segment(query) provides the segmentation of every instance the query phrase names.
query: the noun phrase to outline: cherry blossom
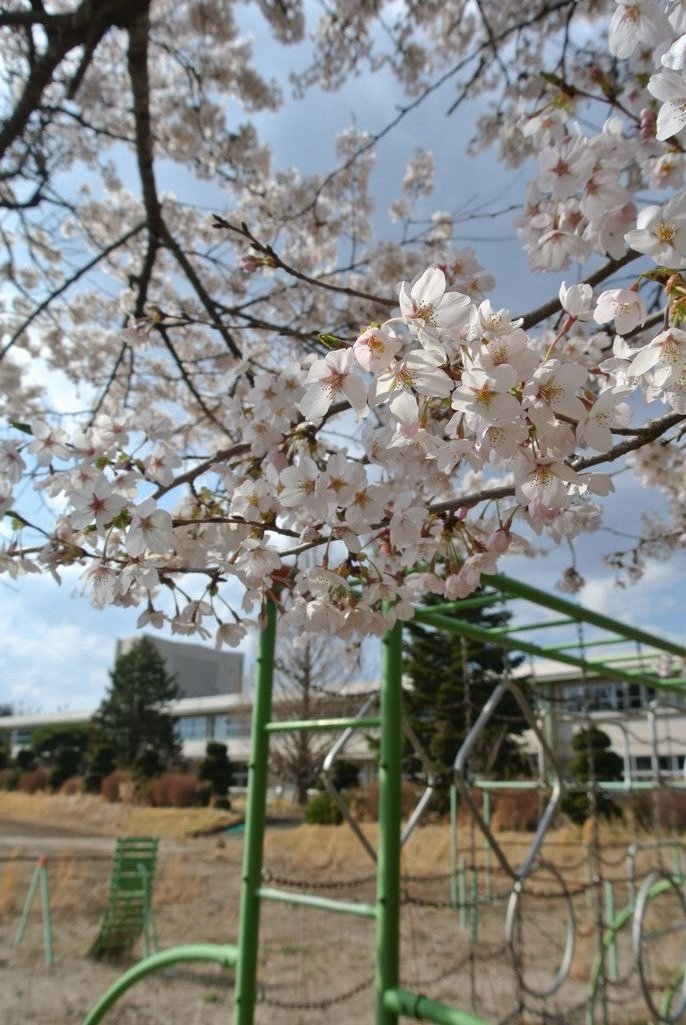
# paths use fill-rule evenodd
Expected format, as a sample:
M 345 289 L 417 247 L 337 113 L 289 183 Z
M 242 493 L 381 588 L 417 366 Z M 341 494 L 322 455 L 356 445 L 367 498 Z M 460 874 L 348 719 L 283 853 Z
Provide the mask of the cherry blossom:
M 650 256 L 657 264 L 668 267 L 677 267 L 686 266 L 686 200 L 683 195 L 678 195 L 662 206 L 650 205 L 641 210 L 637 219 L 637 227 L 624 235 L 627 245 L 633 249 Z
M 440 336 L 441 330 L 450 330 L 460 326 L 464 322 L 469 306 L 469 297 L 458 292 L 446 291 L 446 277 L 441 269 L 434 267 L 427 269 L 411 283 L 403 282 L 399 296 L 401 317 L 422 336 L 436 334 Z
M 227 8 L 154 2 L 117 7 L 95 49 L 79 8 L 64 0 L 59 15 L 33 5 L 0 27 L 7 99 L 41 93 L 27 119 L 19 102 L 3 130 L 3 258 L 6 274 L 0 359 L 1 409 L 8 422 L 0 441 L 0 568 L 14 577 L 76 565 L 93 604 L 139 606 L 139 623 L 220 644 L 238 644 L 272 599 L 286 621 L 300 630 L 381 634 L 426 593 L 463 598 L 512 551 L 538 544 L 537 534 L 557 545 L 598 527 L 613 484 L 606 468 L 625 469 L 665 496 L 665 520 L 646 527 L 646 541 L 686 548 L 684 458 L 680 438 L 686 409 L 686 205 L 681 134 L 686 118 L 686 16 L 683 3 L 639 0 L 611 5 L 544 4 L 535 18 L 514 2 L 481 5 L 467 16 L 460 0 L 430 5 L 332 1 L 327 7 L 260 4 L 253 13 L 279 44 L 311 39 L 312 64 L 292 72 L 296 89 L 336 89 L 368 65 L 394 76 L 397 107 L 386 127 L 344 128 L 334 142 L 335 167 L 285 168 L 263 139 L 260 113 L 279 109 L 287 94 L 261 67 Z M 470 149 L 497 147 L 501 163 L 529 178 L 519 210 L 509 212 L 536 278 L 538 299 L 524 286 L 511 313 L 492 265 L 464 243 L 488 210 L 460 193 L 434 210 L 433 188 L 443 169 L 414 134 L 388 229 L 374 206 L 376 149 L 446 77 L 459 108 L 467 95 L 477 100 Z M 74 41 L 41 91 L 28 89 L 44 39 L 61 39 L 55 19 L 68 13 Z M 169 165 L 223 196 L 210 216 L 204 202 L 157 191 Z M 547 286 L 545 274 L 575 263 L 574 277 Z M 575 564 L 560 583 L 573 592 L 583 575 Z M 73 88 L 72 52 L 83 54 L 83 74 Z M 516 76 L 506 68 L 513 39 L 519 56 Z M 120 151 L 141 178 L 124 180 Z M 44 389 L 43 376 L 59 371 L 59 388 Z
M 616 7 L 611 20 L 609 34 L 609 48 L 611 53 L 618 58 L 630 57 L 638 46 L 653 47 L 670 34 L 671 27 L 664 12 L 655 0 L 615 0 Z
M 156 506 L 155 500 L 149 497 L 132 510 L 130 527 L 127 532 L 125 544 L 128 554 L 133 557 L 141 556 L 145 551 L 156 552 L 162 552 L 167 550 L 172 532 L 172 519 L 169 512 Z
M 366 413 L 367 390 L 363 381 L 353 371 L 353 354 L 351 348 L 330 352 L 324 359 L 315 361 L 311 366 L 304 380 L 306 391 L 298 405 L 305 416 L 311 420 L 320 419 L 327 411 L 334 400 L 345 397 L 359 414 Z
M 593 299 L 593 288 L 587 284 L 581 284 L 568 286 L 563 281 L 559 290 L 559 297 L 562 308 L 573 318 L 580 321 L 587 321 L 593 318 L 594 312 L 592 307 Z
M 597 301 L 593 316 L 596 323 L 604 324 L 614 320 L 616 330 L 623 335 L 629 333 L 644 323 L 647 316 L 647 310 L 645 302 L 636 292 L 626 289 L 612 289 L 602 292 Z

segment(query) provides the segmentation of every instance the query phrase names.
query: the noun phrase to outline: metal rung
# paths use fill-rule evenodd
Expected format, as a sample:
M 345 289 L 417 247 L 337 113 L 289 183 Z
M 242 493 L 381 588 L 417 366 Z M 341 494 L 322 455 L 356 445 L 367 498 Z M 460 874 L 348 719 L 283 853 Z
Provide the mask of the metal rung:
M 271 722 L 267 724 L 265 728 L 267 732 L 310 731 L 317 732 L 334 731 L 347 728 L 378 728 L 381 724 L 380 716 L 356 717 L 342 717 L 318 720 L 291 720 Z
M 310 907 L 316 909 L 336 912 L 360 917 L 375 918 L 377 914 L 375 906 L 363 903 L 340 901 L 327 898 L 303 894 L 298 894 L 267 887 L 260 887 L 257 891 L 257 896 L 262 899 L 270 900 L 290 904 Z

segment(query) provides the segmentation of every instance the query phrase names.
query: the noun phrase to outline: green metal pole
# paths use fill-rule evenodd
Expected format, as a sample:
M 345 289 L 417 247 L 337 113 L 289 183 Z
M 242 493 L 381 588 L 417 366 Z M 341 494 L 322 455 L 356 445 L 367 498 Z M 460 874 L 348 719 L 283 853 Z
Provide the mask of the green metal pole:
M 417 611 L 415 618 L 422 623 L 484 643 L 496 643 L 503 648 L 552 659 L 563 664 L 584 669 L 588 677 L 595 676 L 605 676 L 633 683 L 639 678 L 651 686 L 660 689 L 669 689 L 669 682 L 655 676 L 624 671 L 610 664 L 589 661 L 566 653 L 558 648 L 544 648 L 539 645 L 504 634 L 494 636 L 489 629 L 481 627 L 473 623 L 430 612 Z M 627 636 L 632 640 L 634 632 L 628 631 Z M 653 646 L 660 647 L 660 641 L 655 641 Z M 682 649 L 681 653 L 686 656 L 686 649 Z M 670 650 L 675 645 L 670 645 L 665 650 Z
M 377 877 L 376 989 L 376 1025 L 396 1025 L 399 1013 L 385 1003 L 386 993 L 398 987 L 400 947 L 400 865 L 402 734 L 402 634 L 399 622 L 383 638 L 380 692 L 380 710 L 382 720 L 379 765 L 379 835 Z
M 458 808 L 457 795 L 457 788 L 453 782 L 450 786 L 450 862 L 451 869 L 450 884 L 451 904 L 453 908 L 457 908 L 458 900 L 457 869 L 457 812 Z
M 486 899 L 489 904 L 492 898 L 492 882 L 491 859 L 491 849 L 490 844 L 486 843 L 484 849 Z M 483 811 L 485 824 L 490 830 L 491 816 L 491 793 L 487 788 L 484 792 L 484 798 Z
M 612 881 L 606 879 L 604 888 L 605 890 L 605 919 L 606 923 L 611 924 L 615 919 L 615 910 L 614 887 Z M 608 978 L 615 982 L 618 978 L 618 958 L 616 941 L 614 935 L 608 945 Z
M 593 880 L 593 870 L 590 851 L 590 844 L 585 841 L 583 845 L 584 853 L 585 881 L 586 882 L 585 895 L 586 906 L 589 908 L 593 907 L 594 903 Z
M 272 690 L 277 615 L 274 604 L 269 602 L 265 611 L 266 622 L 261 630 L 253 710 L 250 760 L 248 766 L 248 786 L 239 923 L 238 961 L 236 970 L 235 1025 L 253 1025 L 256 994 L 260 903 L 259 890 L 261 879 L 268 779 L 269 735 L 265 729 L 271 718 Z
M 49 887 L 47 869 L 47 859 L 43 855 L 39 860 L 39 867 L 41 898 L 43 921 L 43 930 L 45 954 L 46 965 L 50 967 L 53 963 L 54 958 L 53 953 L 53 944 L 51 918 L 49 895 Z
M 459 922 L 461 928 L 466 929 L 468 920 L 466 874 L 466 865 L 465 856 L 461 855 L 459 861 L 458 888 Z
M 21 944 L 37 886 L 39 881 L 39 868 L 38 865 L 35 869 L 32 877 L 19 924 L 14 939 L 13 946 L 17 947 Z
M 478 942 L 478 873 L 477 867 L 474 864 L 471 869 L 471 941 L 474 949 Z
M 553 594 L 549 594 L 523 582 L 500 574 L 484 575 L 481 582 L 497 587 L 511 596 L 525 599 L 568 616 L 576 621 L 584 621 L 607 631 L 622 633 L 626 638 L 657 647 L 681 657 L 684 653 L 684 647 L 624 623 L 618 628 L 618 622 L 601 614 L 594 612 Z

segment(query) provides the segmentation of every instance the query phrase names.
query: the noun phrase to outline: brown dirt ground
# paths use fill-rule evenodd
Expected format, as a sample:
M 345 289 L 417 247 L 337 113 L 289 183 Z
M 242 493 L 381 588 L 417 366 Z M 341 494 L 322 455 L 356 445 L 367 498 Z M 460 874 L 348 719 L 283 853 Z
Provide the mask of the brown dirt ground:
M 162 836 L 154 889 L 154 909 L 161 948 L 200 942 L 236 942 L 243 838 L 206 831 L 221 821 L 217 812 L 138 809 L 107 805 L 95 798 L 0 794 L 0 1023 L 9 1025 L 80 1025 L 88 1010 L 127 966 L 95 962 L 86 955 L 102 922 L 115 834 L 153 833 Z M 403 874 L 401 985 L 494 1022 L 511 1013 L 511 1021 L 583 1022 L 589 974 L 597 949 L 598 890 L 584 890 L 588 870 L 578 829 L 556 830 L 544 852 L 565 878 L 575 916 L 576 940 L 570 975 L 556 993 L 544 1000 L 534 995 L 547 988 L 560 963 L 566 930 L 565 905 L 556 875 L 540 867 L 521 898 L 522 913 L 514 931 L 519 972 L 503 939 L 509 884 L 491 854 L 489 864 L 480 841 L 468 827 L 461 828 L 459 852 L 467 865 L 478 865 L 479 915 L 470 924 L 450 903 L 450 836 L 446 826 L 430 825 L 416 830 L 403 851 Z M 375 942 L 373 923 L 367 919 L 263 901 L 255 1025 L 371 1025 L 374 1019 L 373 964 Z M 347 827 L 299 826 L 267 830 L 265 859 L 269 886 L 286 885 L 340 899 L 374 902 L 373 863 Z M 107 1025 L 225 1025 L 232 1021 L 233 974 L 210 964 L 187 964 L 149 977 L 125 993 L 104 1018 Z M 668 892 L 651 910 L 651 936 L 644 952 L 646 972 L 659 988 L 683 961 L 684 921 L 677 895 Z M 619 982 L 609 985 L 604 996 L 608 1021 L 636 1024 L 650 1020 L 638 986 L 627 937 L 622 932 L 619 945 Z M 40 899 L 36 896 L 21 946 L 12 945 L 37 858 L 42 852 L 47 856 L 54 949 L 54 965 L 45 965 Z M 626 845 L 633 838 L 606 830 L 600 873 L 617 881 L 617 907 L 626 903 Z M 506 857 L 518 865 L 531 841 L 530 834 L 502 832 L 497 837 Z M 641 857 L 640 872 L 645 872 L 655 859 L 652 851 Z M 377 829 L 365 826 L 373 843 Z M 467 891 L 470 895 L 472 875 L 466 872 Z M 138 945 L 130 964 L 143 953 Z M 672 927 L 665 941 L 665 921 Z

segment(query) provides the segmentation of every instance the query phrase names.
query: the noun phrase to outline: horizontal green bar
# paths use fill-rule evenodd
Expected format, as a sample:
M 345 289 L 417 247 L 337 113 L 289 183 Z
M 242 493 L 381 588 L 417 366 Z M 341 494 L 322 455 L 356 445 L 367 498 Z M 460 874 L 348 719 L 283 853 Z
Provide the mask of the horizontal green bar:
M 517 790 L 526 790 L 541 789 L 542 785 L 539 781 L 525 780 L 515 780 L 511 781 L 503 780 L 486 780 L 476 779 L 471 782 L 472 785 L 481 789 L 488 790 L 508 789 Z M 544 789 L 547 784 L 543 784 Z
M 624 661 L 632 664 L 637 663 L 641 665 L 649 660 L 664 657 L 664 653 L 647 651 L 643 650 L 641 653 L 629 654 L 626 653 L 609 656 L 603 661 L 612 662 L 619 662 Z M 584 643 L 584 647 L 588 646 Z
M 592 663 L 577 656 L 560 652 L 553 652 L 533 643 L 502 634 L 497 637 L 497 643 L 504 648 L 547 658 L 552 658 L 558 662 L 578 668 L 588 675 L 608 677 L 633 683 L 637 680 L 633 674 L 603 663 Z M 469 622 L 442 615 L 421 613 L 416 615 L 417 618 L 439 629 L 443 629 L 485 643 L 494 643 L 494 639 L 489 630 Z M 665 686 L 665 681 L 659 678 L 650 678 L 650 685 L 659 688 Z M 568 677 L 563 680 L 548 682 L 567 686 L 570 682 Z M 641 677 L 647 683 L 649 678 Z
M 430 1022 L 436 1025 L 489 1025 L 484 1019 L 478 1018 L 470 1013 L 454 1008 L 437 1001 L 401 988 L 395 988 L 385 992 L 383 996 L 383 1002 L 385 1009 L 393 1013 L 404 1015 L 425 1022 Z
M 500 593 L 491 593 L 449 602 L 439 603 L 429 606 L 418 606 L 429 610 L 443 612 L 449 611 L 454 612 L 460 612 L 465 609 L 480 608 L 500 602 L 504 601 L 504 596 Z
M 569 616 L 577 622 L 583 621 L 600 628 L 638 642 L 653 646 L 681 657 L 686 657 L 686 648 L 629 625 L 617 621 L 553 594 L 550 594 L 502 574 L 489 574 L 482 577 L 483 583 L 497 588 L 514 597 L 521 598 Z
M 346 728 L 372 728 L 380 726 L 381 721 L 379 716 L 367 716 L 365 717 L 342 717 L 318 720 L 288 720 L 271 722 L 267 724 L 265 728 L 267 732 L 285 732 L 308 731 L 317 732 L 334 731 Z
M 475 779 L 470 785 L 485 790 L 527 790 L 542 789 L 539 781 L 512 780 L 487 780 Z M 594 786 L 599 789 L 609 791 L 653 790 L 657 784 L 652 780 L 640 780 L 632 779 L 630 783 L 618 780 L 602 781 L 595 781 Z M 661 778 L 660 785 L 669 789 L 680 790 L 686 789 L 686 781 Z M 569 783 L 567 788 L 573 791 L 584 790 L 586 785 L 582 783 L 577 784 Z M 547 789 L 544 784 L 543 789 Z
M 617 644 L 627 644 L 627 637 L 614 637 L 608 638 L 591 640 L 580 642 L 579 639 L 569 643 L 552 646 L 546 649 L 553 653 L 557 651 L 587 649 L 585 648 L 610 646 Z M 628 660 L 631 656 L 626 656 Z
M 611 791 L 615 791 L 648 790 L 655 789 L 657 782 L 653 780 L 632 780 L 629 785 L 621 781 L 603 781 L 593 784 L 602 790 Z M 671 780 L 660 778 L 659 786 L 667 789 L 678 790 L 686 789 L 686 781 L 675 780 Z
M 329 911 L 361 917 L 370 918 L 376 918 L 376 909 L 374 905 L 356 902 L 339 901 L 333 899 L 305 894 L 299 894 L 267 887 L 260 887 L 257 892 L 257 896 L 262 899 L 276 901 L 283 903 L 309 907 L 315 909 Z
M 572 625 L 575 622 L 568 617 L 563 619 L 543 621 L 538 621 L 522 625 L 517 625 L 491 628 L 493 633 L 512 633 L 537 630 L 562 626 Z

